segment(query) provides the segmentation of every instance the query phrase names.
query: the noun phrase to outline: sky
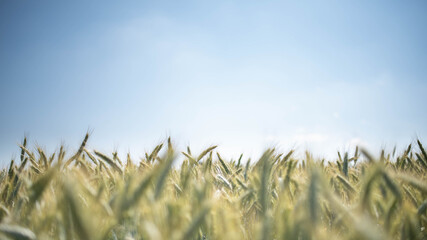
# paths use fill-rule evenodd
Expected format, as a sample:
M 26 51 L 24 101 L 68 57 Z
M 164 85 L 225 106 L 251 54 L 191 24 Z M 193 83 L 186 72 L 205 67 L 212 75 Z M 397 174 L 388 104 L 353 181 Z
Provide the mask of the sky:
M 237 158 L 243 151 L 245 158 L 256 158 L 269 146 L 284 151 L 292 149 L 302 152 L 308 149 L 317 157 L 335 158 L 336 152 L 349 150 L 356 145 L 365 146 L 376 154 L 381 148 L 392 149 L 395 145 L 402 148 L 416 139 L 427 140 L 427 1 L 252 1 L 105 1 L 0 1 L 0 163 L 5 164 L 20 155 L 18 145 L 26 135 L 32 148 L 39 145 L 51 153 L 63 143 L 71 151 L 76 150 L 88 130 L 92 133 L 88 145 L 106 152 L 118 151 L 121 155 L 130 152 L 136 159 L 170 136 L 181 150 L 188 145 L 198 152 L 212 145 L 219 145 L 218 150 L 231 158 Z

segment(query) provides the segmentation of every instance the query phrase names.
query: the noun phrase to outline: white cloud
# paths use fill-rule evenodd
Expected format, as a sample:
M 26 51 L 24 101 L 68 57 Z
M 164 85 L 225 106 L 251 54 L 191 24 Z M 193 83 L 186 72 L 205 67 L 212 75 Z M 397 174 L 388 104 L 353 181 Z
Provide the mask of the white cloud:
M 315 142 L 319 143 L 320 142 L 324 142 L 328 140 L 329 136 L 325 134 L 313 133 L 309 133 L 311 134 L 299 134 L 294 136 L 293 139 L 296 142 L 302 142 L 311 143 Z
M 346 146 L 347 145 L 351 147 L 358 146 L 367 146 L 367 142 L 360 138 L 354 137 L 356 138 L 352 138 L 347 142 Z
M 334 112 L 333 115 L 333 117 L 337 119 L 341 117 L 340 116 L 339 112 Z

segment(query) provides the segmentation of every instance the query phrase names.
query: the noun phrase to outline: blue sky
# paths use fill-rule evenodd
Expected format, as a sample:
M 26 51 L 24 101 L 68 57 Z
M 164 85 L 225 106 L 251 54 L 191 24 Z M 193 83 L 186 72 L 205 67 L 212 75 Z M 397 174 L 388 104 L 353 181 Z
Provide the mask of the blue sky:
M 71 150 L 76 149 L 88 128 L 93 132 L 89 145 L 105 151 L 117 150 L 122 154 L 130 150 L 136 158 L 170 135 L 180 147 L 191 146 L 196 150 L 219 143 L 219 150 L 233 157 L 245 152 L 246 156 L 256 157 L 265 147 L 276 146 L 284 151 L 294 147 L 303 152 L 307 147 L 320 157 L 332 157 L 337 150 L 349 149 L 357 143 L 376 151 L 383 147 L 390 149 L 395 145 L 402 147 L 418 137 L 424 140 L 427 136 L 427 93 L 427 3 L 423 1 L 136 1 L 67 1 L 0 1 L 0 162 L 5 163 L 18 154 L 17 144 L 26 134 L 32 144 L 39 144 L 51 152 L 64 142 Z

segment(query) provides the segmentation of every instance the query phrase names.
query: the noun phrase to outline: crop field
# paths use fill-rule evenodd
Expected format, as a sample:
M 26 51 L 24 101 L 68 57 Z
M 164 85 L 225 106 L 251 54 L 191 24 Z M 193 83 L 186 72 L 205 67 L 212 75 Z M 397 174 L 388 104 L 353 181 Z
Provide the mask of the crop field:
M 302 158 L 296 158 L 293 151 L 280 153 L 273 149 L 266 150 L 260 159 L 249 161 L 241 156 L 237 159 L 225 159 L 213 145 L 202 152 L 192 152 L 190 148 L 181 151 L 175 150 L 170 138 L 140 159 L 120 159 L 117 153 L 102 153 L 89 148 L 86 144 L 90 135 L 86 135 L 77 152 L 67 154 L 63 148 L 54 153 L 46 153 L 40 148 L 28 146 L 26 139 L 20 146 L 20 155 L 0 172 L 0 239 L 128 239 L 170 239 L 175 240 L 198 239 L 406 239 L 427 239 L 427 153 L 419 140 L 407 147 L 405 151 L 375 154 L 356 148 L 355 152 L 342 152 L 329 161 L 313 158 L 309 152 Z M 178 156 L 186 158 L 182 163 L 175 163 Z

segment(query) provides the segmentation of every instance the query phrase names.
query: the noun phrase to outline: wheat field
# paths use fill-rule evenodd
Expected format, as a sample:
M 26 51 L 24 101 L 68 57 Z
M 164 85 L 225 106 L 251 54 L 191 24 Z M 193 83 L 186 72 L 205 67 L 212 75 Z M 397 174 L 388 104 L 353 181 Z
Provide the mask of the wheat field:
M 92 150 L 86 145 L 89 135 L 87 134 L 77 152 L 68 155 L 62 146 L 59 151 L 47 154 L 41 148 L 28 146 L 25 139 L 20 147 L 20 157 L 16 160 L 12 160 L 7 168 L 0 170 L 0 239 L 128 239 L 170 239 L 174 240 L 197 239 L 407 239 L 427 239 L 426 229 L 427 223 L 427 154 L 420 141 L 416 141 L 402 153 L 382 151 L 378 158 L 362 149 L 351 152 L 338 153 L 337 159 L 329 161 L 314 159 L 309 152 L 305 158 L 296 158 L 293 151 L 280 153 L 273 149 L 266 150 L 260 159 L 249 161 L 241 156 L 237 159 L 224 159 L 214 145 L 199 153 L 195 153 L 189 148 L 182 152 L 174 149 L 170 138 L 140 159 L 120 159 L 116 152 L 108 154 Z M 179 155 L 186 159 L 180 164 L 175 162 Z

